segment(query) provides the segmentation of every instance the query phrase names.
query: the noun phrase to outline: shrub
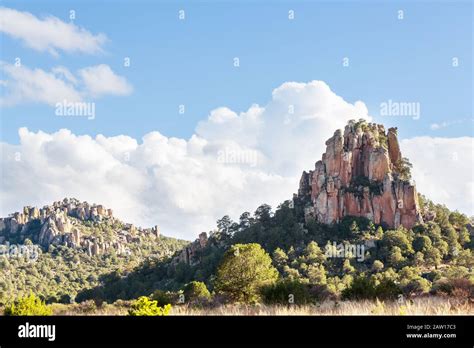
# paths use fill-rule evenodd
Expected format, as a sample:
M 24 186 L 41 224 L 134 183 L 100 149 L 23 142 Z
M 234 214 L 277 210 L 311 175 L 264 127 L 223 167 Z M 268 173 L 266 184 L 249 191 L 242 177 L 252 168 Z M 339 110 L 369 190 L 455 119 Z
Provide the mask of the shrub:
M 211 295 L 205 284 L 202 282 L 196 281 L 192 281 L 185 286 L 184 291 L 185 300 L 188 301 L 194 302 L 195 301 L 205 301 L 210 299 Z
M 376 294 L 376 287 L 374 279 L 362 276 L 358 276 L 353 279 L 353 281 L 349 287 L 343 290 L 341 295 L 343 299 L 363 299 L 374 298 Z
M 429 292 L 429 291 L 431 287 L 431 283 L 426 279 L 419 277 L 419 278 L 411 280 L 403 287 L 403 291 L 406 295 L 410 296 L 411 295 L 418 295 Z
M 7 316 L 48 316 L 52 315 L 52 308 L 44 303 L 45 302 L 38 298 L 31 292 L 30 295 L 25 297 L 20 298 L 5 307 L 4 314 Z
M 314 285 L 309 290 L 311 298 L 316 301 L 321 302 L 326 300 L 330 298 L 334 299 L 338 297 L 337 296 L 336 292 L 331 291 L 331 289 L 326 285 Z
M 274 284 L 263 287 L 261 292 L 263 297 L 264 302 L 268 304 L 306 304 L 311 302 L 310 288 L 309 288 L 308 284 L 304 284 L 296 280 L 285 280 Z
M 132 304 L 129 310 L 129 315 L 134 316 L 163 316 L 168 315 L 171 309 L 171 304 L 168 304 L 163 307 L 158 307 L 158 302 L 149 298 L 145 296 L 142 296 L 135 300 Z
M 392 299 L 397 297 L 401 292 L 399 288 L 393 280 L 384 278 L 377 285 L 374 277 L 368 277 L 360 276 L 355 278 L 350 286 L 342 291 L 342 299 L 372 299 L 376 298 L 383 299 Z
M 460 278 L 450 279 L 442 278 L 434 283 L 432 290 L 435 294 L 446 295 L 457 297 L 468 298 L 474 298 L 474 284 L 468 279 Z
M 250 244 L 236 244 L 230 247 L 226 252 L 218 269 L 215 285 L 216 292 L 228 297 L 232 301 L 248 303 L 254 303 L 259 301 L 260 297 L 260 291 L 263 286 L 274 283 L 278 277 L 278 272 L 272 265 L 272 261 L 270 257 L 260 245 L 255 242 Z
M 384 266 L 384 264 L 379 260 L 375 260 L 373 263 L 373 264 L 372 268 L 374 272 L 379 272 L 383 270 Z
M 388 279 L 384 279 L 376 286 L 375 291 L 375 296 L 380 299 L 395 299 L 401 292 L 400 288 L 397 285 L 393 280 Z
M 157 302 L 165 305 L 170 304 L 176 304 L 178 301 L 179 294 L 178 294 L 174 292 L 159 290 L 155 290 L 151 296 L 151 299 L 157 301 Z

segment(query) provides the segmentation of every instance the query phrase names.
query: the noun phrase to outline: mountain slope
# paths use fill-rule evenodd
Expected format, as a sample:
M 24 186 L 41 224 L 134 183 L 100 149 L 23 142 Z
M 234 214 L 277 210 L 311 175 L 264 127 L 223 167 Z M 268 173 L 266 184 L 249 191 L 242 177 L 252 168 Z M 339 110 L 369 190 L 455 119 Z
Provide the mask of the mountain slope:
M 212 292 L 218 267 L 226 250 L 235 244 L 258 243 L 271 255 L 273 264 L 278 271 L 283 293 L 277 296 L 269 295 L 268 299 L 287 298 L 286 282 L 300 286 L 309 291 L 304 300 L 319 301 L 328 297 L 336 298 L 381 296 L 393 297 L 402 293 L 410 297 L 430 292 L 451 293 L 456 281 L 467 281 L 465 296 L 473 296 L 474 290 L 473 221 L 464 215 L 432 202 L 420 195 L 409 181 L 410 173 L 408 162 L 399 153 L 395 130 L 390 128 L 387 134 L 380 125 L 350 122 L 344 136 L 338 131 L 327 143 L 328 149 L 314 171 L 303 174 L 298 193 L 290 200 L 284 202 L 274 211 L 264 203 L 253 214 L 244 211 L 237 222 L 226 216 L 217 221 L 217 228 L 207 233 L 201 233 L 196 241 L 190 243 L 160 236 L 158 228 L 142 229 L 124 223 L 112 216 L 113 212 L 100 206 L 68 199 L 40 209 L 28 208 L 0 221 L 0 243 L 17 243 L 23 247 L 40 248 L 36 263 L 21 257 L 0 259 L 0 301 L 4 302 L 30 290 L 52 302 L 91 299 L 110 302 L 153 294 L 161 297 L 159 290 L 171 291 L 167 298 L 160 297 L 160 303 L 171 300 L 191 281 L 203 281 Z
M 95 205 L 73 199 L 65 199 L 39 209 L 35 207 L 25 207 L 22 212 L 17 212 L 6 218 L 0 219 L 0 247 L 5 257 L 0 258 L 0 303 L 32 291 L 52 302 L 69 302 L 81 291 L 99 286 L 111 274 L 121 277 L 131 272 L 148 260 L 161 260 L 169 257 L 189 243 L 182 240 L 161 236 L 157 226 L 147 229 L 137 228 L 131 224 L 127 224 L 114 217 L 111 209 L 106 209 L 101 205 Z
M 216 272 L 225 251 L 234 244 L 258 243 L 270 254 L 280 274 L 280 281 L 295 281 L 317 290 L 320 295 L 339 297 L 350 291 L 360 277 L 368 289 L 374 284 L 387 284 L 391 297 L 403 291 L 407 295 L 419 294 L 440 290 L 449 279 L 474 279 L 473 268 L 474 264 L 472 235 L 474 223 L 464 215 L 435 204 L 418 194 L 409 180 L 410 172 L 407 159 L 395 166 L 402 154 L 397 151 L 395 129 L 390 129 L 387 135 L 381 126 L 350 122 L 346 134 L 357 134 L 363 145 L 352 148 L 360 153 L 352 158 L 350 175 L 336 168 L 334 158 L 343 158 L 330 149 L 316 165 L 321 171 L 305 173 L 298 192 L 291 201 L 284 202 L 274 211 L 264 203 L 252 214 L 245 211 L 235 223 L 227 215 L 217 221 L 217 228 L 208 234 L 202 232 L 198 239 L 181 250 L 171 259 L 143 266 L 126 279 L 115 279 L 85 294 L 85 299 L 101 296 L 109 302 L 120 298 L 119 293 L 131 299 L 139 294 L 130 290 L 130 282 L 140 283 L 144 294 L 150 294 L 157 289 L 179 291 L 187 283 L 194 280 L 205 282 L 212 291 Z M 321 207 L 318 202 L 323 189 L 331 193 L 337 191 L 336 197 L 350 201 L 351 210 L 342 204 L 336 215 L 328 214 L 329 200 Z M 373 152 L 382 154 L 384 166 L 375 165 Z M 338 139 L 337 143 L 348 150 L 350 146 L 345 147 L 346 140 Z M 333 147 L 334 136 L 328 142 L 328 148 Z M 379 219 L 375 219 L 374 211 L 380 212 Z M 385 203 L 376 197 L 388 197 Z M 380 149 L 385 140 L 388 146 Z M 343 133 L 335 132 L 336 139 Z M 330 188 L 329 182 L 338 183 Z M 372 211 L 364 209 L 368 206 L 373 207 Z M 376 130 L 378 141 L 374 140 Z

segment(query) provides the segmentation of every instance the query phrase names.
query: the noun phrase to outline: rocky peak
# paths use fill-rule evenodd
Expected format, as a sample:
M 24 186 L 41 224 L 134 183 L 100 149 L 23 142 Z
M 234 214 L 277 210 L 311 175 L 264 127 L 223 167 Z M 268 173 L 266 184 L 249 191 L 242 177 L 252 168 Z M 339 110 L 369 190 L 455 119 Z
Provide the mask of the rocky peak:
M 42 208 L 30 207 L 24 207 L 22 212 L 16 212 L 5 218 L 0 218 L 0 244 L 11 240 L 22 241 L 27 238 L 46 248 L 50 245 L 62 245 L 82 249 L 90 255 L 98 255 L 113 249 L 119 253 L 127 253 L 127 243 L 140 242 L 140 238 L 160 238 L 159 226 L 144 229 L 130 224 L 126 224 L 114 217 L 112 209 L 107 209 L 103 205 L 91 204 L 72 198 L 63 200 L 55 202 Z M 91 226 L 96 227 L 100 226 L 112 232 L 111 237 L 107 239 L 102 236 L 92 234 Z
M 410 228 L 417 223 L 422 222 L 415 185 L 410 182 L 410 163 L 402 157 L 398 141 L 396 128 L 389 128 L 386 133 L 384 126 L 366 122 L 362 120 L 358 121 L 350 120 L 344 130 L 337 130 L 331 138 L 326 141 L 326 151 L 322 156 L 322 160 L 316 162 L 314 170 L 303 172 L 300 182 L 297 198 L 305 204 L 305 218 L 314 218 L 321 222 L 329 224 L 338 222 L 345 216 L 361 216 L 371 219 L 377 224 L 385 224 L 391 228 L 402 226 Z

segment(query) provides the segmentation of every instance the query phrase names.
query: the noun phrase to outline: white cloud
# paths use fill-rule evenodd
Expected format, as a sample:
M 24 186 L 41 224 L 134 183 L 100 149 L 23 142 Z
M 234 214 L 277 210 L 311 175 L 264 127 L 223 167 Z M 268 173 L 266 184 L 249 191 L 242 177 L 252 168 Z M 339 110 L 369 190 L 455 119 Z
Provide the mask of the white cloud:
M 114 73 L 108 65 L 102 64 L 95 66 L 89 67 L 79 70 L 78 74 L 79 74 L 89 94 L 95 97 L 106 95 L 127 95 L 131 93 L 132 89 L 124 77 L 119 76 Z
M 28 12 L 22 12 L 4 7 L 0 7 L 0 31 L 16 39 L 20 40 L 28 47 L 38 51 L 46 51 L 55 56 L 58 56 L 58 49 L 70 53 L 77 52 L 93 54 L 102 52 L 102 45 L 108 40 L 104 34 L 94 35 L 85 29 L 72 23 L 67 23 L 53 16 L 49 16 L 41 19 Z
M 349 119 L 369 118 L 367 108 L 364 103 L 358 101 L 353 104 L 347 102 L 330 90 L 329 86 L 322 81 L 313 81 L 306 83 L 286 82 L 272 92 L 272 100 L 264 108 L 254 104 L 245 112 L 237 115 L 227 108 L 220 108 L 212 111 L 207 121 L 199 123 L 196 130 L 198 135 L 220 146 L 234 146 L 238 143 L 240 147 L 259 151 L 259 163 L 266 171 L 283 175 L 299 176 L 304 168 L 312 167 L 312 163 L 319 159 L 325 149 L 324 143 L 333 133 L 335 129 L 342 128 Z
M 474 119 L 458 119 L 460 120 L 444 121 L 440 123 L 436 123 L 430 124 L 430 129 L 433 130 L 438 130 L 444 128 L 449 127 L 453 125 L 461 124 L 469 121 L 472 123 L 474 120 Z
M 444 138 L 423 136 L 409 139 L 405 139 L 401 141 L 401 149 L 404 157 L 408 157 L 413 165 L 412 174 L 417 186 L 417 190 L 435 202 L 444 204 L 451 209 L 456 209 L 469 215 L 474 215 L 474 137 Z
M 3 176 L 0 214 L 4 215 L 20 209 L 24 205 L 44 205 L 68 196 L 103 204 L 114 209 L 115 215 L 125 221 L 144 226 L 160 225 L 164 234 L 193 239 L 202 231 L 207 231 L 215 226 L 215 220 L 227 214 L 236 220 L 243 211 L 253 212 L 260 204 L 267 203 L 275 207 L 296 192 L 301 172 L 312 168 L 325 150 L 325 142 L 336 129 L 344 127 L 349 119 L 369 118 L 366 107 L 362 102 L 350 103 L 335 94 L 323 81 L 314 81 L 307 83 L 285 83 L 273 91 L 272 98 L 266 106 L 253 105 L 246 111 L 239 113 L 226 108 L 218 108 L 212 111 L 207 119 L 199 123 L 193 136 L 187 140 L 167 137 L 157 132 L 148 133 L 139 141 L 128 136 L 108 137 L 99 134 L 96 138 L 75 135 L 66 129 L 50 134 L 20 129 L 20 145 L 1 144 Z M 463 182 L 470 182 L 472 194 L 472 168 L 468 170 L 469 164 L 463 164 L 447 176 L 432 168 L 445 166 L 448 157 L 442 156 L 436 161 L 423 162 L 420 143 L 415 140 L 402 141 L 405 156 L 409 157 L 415 165 L 414 175 L 422 192 L 443 203 L 454 204 L 460 192 L 465 189 Z M 462 185 L 451 190 L 446 188 L 446 196 L 435 196 L 439 187 L 434 184 L 451 177 L 451 185 Z M 429 168 L 420 175 L 416 168 L 425 165 Z M 449 147 L 454 149 L 464 145 L 458 140 Z M 21 153 L 21 161 L 14 161 L 16 152 Z M 423 187 L 420 177 L 432 184 Z M 460 149 L 464 154 L 473 143 Z M 460 151 L 460 162 L 464 158 Z
M 54 72 L 47 72 L 41 69 L 30 69 L 24 66 L 17 66 L 5 63 L 1 63 L 0 67 L 8 78 L 4 86 L 6 92 L 0 99 L 0 105 L 5 106 L 10 106 L 25 102 L 38 102 L 53 105 L 65 99 L 72 102 L 81 101 L 82 99 L 81 93 L 66 79 L 62 79 Z
M 18 66 L 10 64 L 4 62 L 0 62 L 0 68 L 7 78 L 1 86 L 5 91 L 0 99 L 0 106 L 11 106 L 30 102 L 43 103 L 54 106 L 56 103 L 65 101 L 72 102 L 79 102 L 88 98 L 96 98 L 105 95 L 117 95 L 121 96 L 130 94 L 132 90 L 132 86 L 127 82 L 125 78 L 117 75 L 113 72 L 109 66 L 103 65 L 88 67 L 79 71 L 76 76 L 66 68 L 61 66 L 55 67 L 50 72 L 40 69 L 31 69 L 23 65 Z
M 218 108 L 212 111 L 207 119 L 197 126 L 196 133 L 188 140 L 167 137 L 157 132 L 146 133 L 141 142 L 127 136 L 109 137 L 99 135 L 94 139 L 88 136 L 77 136 L 65 129 L 52 134 L 36 133 L 21 128 L 19 145 L 2 144 L 4 176 L 2 186 L 1 213 L 5 215 L 26 205 L 43 205 L 67 196 L 104 204 L 113 208 L 121 219 L 145 226 L 160 224 L 164 233 L 193 239 L 198 232 L 213 229 L 216 219 L 228 214 L 237 219 L 243 211 L 253 211 L 262 203 L 276 205 L 291 197 L 296 190 L 302 169 L 310 169 L 325 149 L 324 141 L 351 118 L 368 118 L 367 109 L 363 103 L 350 104 L 332 92 L 324 82 L 315 81 L 308 83 L 286 83 L 274 90 L 271 101 L 264 107 L 253 105 L 245 112 L 237 113 L 227 108 Z M 22 154 L 21 161 L 14 161 L 16 151 Z M 95 92 L 103 91 L 103 87 L 96 87 Z M 56 70 L 66 77 L 68 72 Z

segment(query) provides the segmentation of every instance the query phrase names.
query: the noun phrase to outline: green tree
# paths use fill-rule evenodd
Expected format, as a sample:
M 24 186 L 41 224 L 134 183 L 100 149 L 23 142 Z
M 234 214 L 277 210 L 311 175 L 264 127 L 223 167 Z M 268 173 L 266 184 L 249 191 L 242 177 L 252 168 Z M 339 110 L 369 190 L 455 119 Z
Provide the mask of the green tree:
M 254 214 L 255 218 L 259 221 L 265 224 L 269 222 L 271 219 L 271 206 L 270 206 L 267 204 L 263 204 L 257 208 Z
M 308 266 L 307 273 L 309 281 L 312 284 L 320 285 L 322 284 L 326 284 L 327 279 L 326 276 L 326 271 L 323 265 L 316 265 L 312 264 Z
M 305 251 L 305 261 L 308 263 L 322 263 L 326 259 L 324 254 L 321 250 L 317 243 L 314 241 L 312 241 L 306 246 Z
M 415 279 L 413 279 L 406 284 L 403 288 L 403 292 L 407 295 L 409 296 L 414 295 L 419 295 L 425 293 L 427 293 L 431 288 L 431 283 L 426 279 L 419 277 Z
M 218 231 L 222 234 L 227 237 L 232 235 L 234 228 L 235 227 L 233 222 L 228 215 L 225 215 L 225 216 L 218 220 L 217 219 L 217 223 Z
M 375 260 L 373 263 L 372 269 L 376 272 L 380 272 L 384 268 L 384 264 L 379 260 Z
M 350 273 L 348 274 L 355 272 L 355 270 L 354 266 L 351 265 L 350 260 L 351 259 L 345 259 L 343 263 L 343 267 L 342 268 L 345 274 L 346 273 Z
M 262 288 L 262 293 L 264 302 L 268 304 L 279 304 L 283 305 L 294 304 L 303 305 L 311 302 L 311 295 L 309 289 L 309 285 L 296 281 L 284 280 Z
M 205 284 L 205 283 L 197 281 L 192 281 L 185 286 L 184 290 L 184 294 L 186 301 L 198 301 L 207 300 L 211 298 L 211 295 Z
M 426 252 L 425 255 L 425 260 L 428 265 L 433 266 L 436 268 L 441 263 L 442 257 L 441 252 L 436 248 L 432 248 Z
M 424 254 L 421 252 L 416 252 L 414 258 L 414 265 L 417 266 L 422 266 L 424 263 Z
M 383 237 L 384 231 L 383 233 L 383 229 L 380 225 L 375 232 L 375 237 L 378 239 L 382 239 Z
M 390 264 L 391 265 L 397 268 L 401 267 L 403 264 L 405 260 L 405 258 L 402 254 L 401 250 L 398 246 L 394 246 L 390 252 L 387 258 Z
M 287 254 L 282 250 L 282 249 L 278 248 L 273 252 L 273 261 L 276 266 L 278 269 L 279 270 L 283 270 L 283 267 L 287 264 L 288 258 Z
M 349 228 L 349 229 L 352 234 L 352 235 L 356 235 L 359 234 L 360 230 L 360 229 L 356 221 L 354 220 L 351 224 Z
M 400 179 L 405 180 L 407 181 L 411 179 L 411 173 L 412 165 L 406 157 L 401 158 L 396 164 L 400 177 Z
M 423 236 L 418 236 L 413 242 L 413 249 L 417 252 L 425 252 L 430 249 L 432 248 L 432 244 L 431 239 L 427 236 Z
M 388 231 L 384 233 L 382 240 L 382 246 L 387 250 L 393 247 L 398 247 L 402 253 L 405 255 L 413 253 L 413 249 L 412 244 L 408 238 L 407 231 L 401 228 L 394 231 Z
M 278 272 L 272 265 L 272 261 L 270 257 L 260 245 L 256 243 L 250 244 L 236 244 L 230 247 L 226 252 L 218 269 L 215 284 L 216 292 L 228 296 L 229 300 L 240 302 L 251 303 L 258 302 L 260 298 L 260 287 L 274 283 L 278 277 Z
M 52 315 L 52 308 L 44 303 L 45 302 L 38 298 L 31 292 L 29 296 L 23 297 L 20 298 L 5 307 L 4 314 L 7 316 L 48 316 Z
M 456 257 L 455 261 L 457 265 L 462 266 L 469 268 L 473 268 L 474 266 L 474 256 L 471 251 L 472 250 L 467 249 L 459 252 L 459 253 Z

